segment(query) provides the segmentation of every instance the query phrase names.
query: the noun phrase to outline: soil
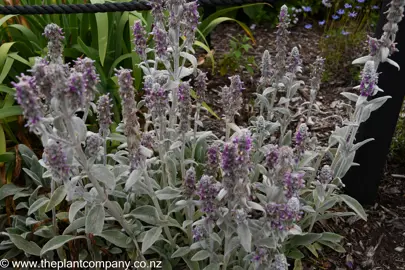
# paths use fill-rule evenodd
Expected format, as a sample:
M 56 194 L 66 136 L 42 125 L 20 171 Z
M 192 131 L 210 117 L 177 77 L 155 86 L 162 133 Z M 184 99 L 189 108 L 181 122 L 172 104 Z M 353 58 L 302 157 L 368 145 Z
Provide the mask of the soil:
M 368 221 L 345 219 L 331 220 L 325 225 L 329 230 L 344 236 L 343 245 L 347 252 L 342 254 L 329 250 L 324 250 L 317 259 L 312 255 L 308 255 L 305 260 L 304 269 L 405 269 L 405 175 L 405 168 L 391 163 L 386 170 L 385 176 L 380 185 L 378 198 L 374 206 L 365 207 L 368 217 Z M 360 44 L 353 53 L 354 58 L 347 59 L 347 64 L 341 67 L 339 72 L 322 84 L 316 101 L 323 113 L 316 113 L 313 119 L 314 123 L 309 129 L 316 134 L 319 140 L 324 143 L 337 124 L 340 125 L 340 120 L 335 115 L 347 118 L 348 112 L 345 106 L 346 100 L 339 94 L 346 91 L 353 92 L 352 88 L 357 84 L 349 70 L 351 60 L 360 56 L 367 54 L 366 44 Z M 310 70 L 310 65 L 320 53 L 319 44 L 321 33 L 315 30 L 308 30 L 301 25 L 291 28 L 290 45 L 299 47 L 303 62 L 303 71 L 299 79 L 309 82 Z M 257 42 L 247 55 L 254 55 L 257 65 L 260 65 L 262 53 L 267 49 L 273 57 L 276 53 L 275 44 L 275 28 L 267 25 L 256 26 L 252 31 Z M 233 36 L 244 33 L 236 24 L 221 24 L 215 30 L 211 37 L 216 63 L 229 49 L 229 40 Z M 210 64 L 206 61 L 200 68 L 207 72 L 209 77 L 207 103 L 218 115 L 222 115 L 219 92 L 222 86 L 229 85 L 228 77 L 236 74 L 221 77 L 219 73 L 211 74 Z M 245 106 L 241 116 L 236 119 L 238 125 L 245 126 L 254 111 L 249 102 L 253 99 L 256 91 L 256 84 L 260 75 L 260 70 L 256 69 L 255 76 L 251 76 L 246 72 L 239 74 L 244 82 L 246 89 L 244 94 Z M 218 136 L 224 136 L 224 121 L 215 118 L 206 112 L 203 119 L 204 129 L 212 130 Z M 292 106 L 299 104 L 309 99 L 309 90 L 305 87 L 300 93 Z M 321 231 L 321 227 L 316 228 Z

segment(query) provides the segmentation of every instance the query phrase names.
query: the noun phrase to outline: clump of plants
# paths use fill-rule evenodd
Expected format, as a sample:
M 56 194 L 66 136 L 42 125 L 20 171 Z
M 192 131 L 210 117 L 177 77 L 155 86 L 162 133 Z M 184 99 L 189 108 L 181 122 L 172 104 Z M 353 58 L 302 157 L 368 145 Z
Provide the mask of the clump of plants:
M 219 63 L 219 69 L 221 76 L 228 74 L 239 74 L 245 71 L 252 75 L 253 75 L 257 66 L 255 61 L 254 56 L 248 56 L 247 54 L 252 47 L 249 43 L 250 43 L 250 38 L 245 35 L 240 35 L 236 37 L 231 37 L 229 43 L 230 47 L 229 52 L 225 53 Z
M 395 50 L 395 35 L 405 2 L 396 0 L 392 2 L 384 35 L 379 39 L 370 39 L 370 55 L 355 60 L 355 64 L 365 63 L 358 95 L 351 93 L 342 93 L 355 105 L 350 119 L 334 131 L 327 146 L 319 145 L 306 123 L 300 123 L 295 130 L 288 130 L 295 116 L 289 102 L 304 83 L 296 79 L 303 66 L 297 47 L 288 49 L 290 19 L 286 5 L 281 8 L 277 33 L 277 54 L 272 57 L 268 51 L 264 51 L 256 103 L 260 112 L 250 120 L 247 127 L 238 127 L 233 120 L 241 109 L 244 86 L 238 74 L 229 78 L 230 84 L 222 88 L 223 118 L 226 124 L 225 136 L 218 138 L 210 130 L 204 130 L 204 124 L 200 119 L 207 88 L 207 76 L 198 69 L 192 46 L 198 22 L 197 3 L 176 0 L 164 2 L 157 0 L 151 2 L 155 22 L 152 31 L 154 47 L 148 48 L 147 34 L 139 20 L 134 25 L 135 49 L 142 61 L 140 65 L 144 72 L 144 98 L 135 103 L 132 71 L 123 68 L 115 70 L 121 99 L 123 120 L 116 129 L 118 133 L 111 133 L 112 104 L 109 95 L 97 96 L 95 89 L 98 80 L 93 61 L 87 58 L 78 59 L 72 67 L 63 63 L 62 50 L 63 30 L 54 24 L 48 25 L 44 34 L 49 40 L 47 57 L 37 60 L 29 75 L 21 75 L 15 84 L 17 101 L 22 106 L 29 129 L 40 137 L 45 151 L 39 160 L 32 152 L 23 148 L 23 158 L 29 168 L 24 171 L 30 179 L 24 188 L 9 183 L 0 189 L 0 200 L 13 195 L 17 210 L 11 217 L 13 225 L 1 233 L 4 258 L 22 260 L 32 256 L 55 260 L 104 260 L 115 258 L 122 260 L 163 260 L 163 269 L 287 269 L 291 262 L 299 270 L 306 249 L 314 251 L 329 248 L 344 253 L 341 235 L 314 229 L 321 220 L 356 215 L 366 220 L 366 213 L 356 200 L 340 192 L 342 178 L 351 167 L 356 150 L 370 140 L 355 143 L 355 134 L 360 125 L 390 97 L 368 100 L 379 91 L 377 67 L 382 61 L 397 65 L 388 58 Z M 312 97 L 319 89 L 325 60 L 319 57 L 313 65 L 310 83 Z M 90 110 L 98 115 L 99 132 L 88 132 L 84 119 Z M 350 210 L 341 212 L 334 206 L 345 203 Z M 140 125 L 139 115 L 144 115 L 145 123 Z M 194 76 L 194 84 L 183 79 Z M 111 142 L 119 142 L 119 147 L 111 147 Z

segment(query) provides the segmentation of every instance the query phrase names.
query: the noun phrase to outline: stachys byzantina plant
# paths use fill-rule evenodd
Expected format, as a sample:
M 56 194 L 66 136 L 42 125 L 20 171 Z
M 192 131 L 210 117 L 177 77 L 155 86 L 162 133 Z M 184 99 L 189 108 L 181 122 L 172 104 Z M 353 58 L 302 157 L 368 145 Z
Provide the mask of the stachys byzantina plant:
M 365 142 L 353 143 L 358 126 L 388 98 L 366 99 L 378 91 L 376 68 L 380 62 L 393 62 L 387 57 L 394 52 L 396 26 L 403 12 L 404 1 L 393 1 L 388 15 L 389 21 L 380 40 L 370 39 L 371 55 L 356 62 L 366 61 L 359 95 L 344 93 L 346 97 L 357 103 L 352 118 L 334 132 L 327 147 L 318 144 L 307 123 L 299 123 L 295 131 L 288 130 L 296 117 L 291 110 L 291 100 L 304 82 L 297 80 L 303 64 L 297 46 L 288 51 L 289 17 L 287 6 L 281 8 L 277 33 L 277 54 L 273 60 L 268 51 L 263 53 L 262 72 L 257 95 L 258 115 L 251 119 L 247 128 L 239 128 L 233 120 L 242 108 L 244 85 L 239 76 L 230 77 L 230 84 L 221 90 L 226 128 L 224 137 L 218 138 L 210 131 L 205 130 L 200 119 L 207 88 L 207 76 L 198 69 L 192 46 L 199 19 L 196 2 L 153 0 L 151 4 L 155 22 L 152 32 L 154 47 L 149 49 L 147 35 L 140 20 L 133 27 L 135 50 L 143 61 L 140 65 L 144 72 L 144 98 L 136 103 L 131 70 L 117 69 L 116 74 L 122 105 L 122 121 L 115 132 L 110 132 L 112 103 L 108 95 L 101 95 L 95 103 L 97 78 L 91 59 L 79 59 L 71 66 L 63 63 L 63 31 L 55 24 L 46 26 L 45 33 L 49 40 L 47 57 L 37 60 L 29 75 L 21 75 L 15 85 L 17 99 L 23 110 L 29 129 L 41 137 L 45 153 L 40 161 L 26 148 L 23 157 L 30 166 L 25 172 L 32 178 L 32 184 L 24 189 L 9 186 L 1 191 L 16 189 L 19 199 L 29 196 L 29 201 L 19 204 L 20 209 L 27 209 L 27 215 L 14 215 L 13 226 L 1 235 L 10 237 L 2 243 L 7 248 L 30 255 L 46 258 L 100 260 L 107 254 L 126 260 L 162 260 L 164 269 L 181 268 L 185 263 L 189 269 L 288 269 L 287 258 L 295 259 L 298 270 L 303 256 L 301 246 L 315 251 L 323 246 L 345 251 L 339 244 L 342 237 L 330 232 L 312 233 L 314 226 L 318 221 L 339 216 L 357 215 L 366 220 L 366 215 L 360 204 L 348 196 L 338 192 L 342 184 L 340 180 L 352 165 L 354 153 Z M 323 68 L 323 59 L 318 58 L 312 67 L 310 111 L 313 107 Z M 88 131 L 85 121 L 91 108 L 97 115 L 99 130 Z M 338 213 L 331 208 L 340 201 L 346 203 L 354 212 Z M 49 193 L 38 193 L 42 186 L 51 188 Z M 145 119 L 143 126 L 138 118 L 142 113 Z M 62 226 L 62 221 L 68 222 L 68 226 Z M 43 222 L 49 218 L 52 223 Z

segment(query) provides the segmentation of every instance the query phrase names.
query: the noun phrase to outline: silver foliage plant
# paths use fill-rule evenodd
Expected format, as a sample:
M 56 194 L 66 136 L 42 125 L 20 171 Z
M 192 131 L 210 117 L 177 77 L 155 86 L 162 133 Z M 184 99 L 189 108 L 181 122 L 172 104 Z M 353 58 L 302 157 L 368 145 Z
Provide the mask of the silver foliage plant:
M 393 0 L 387 15 L 388 21 L 381 39 L 369 38 L 370 54 L 355 60 L 353 64 L 365 64 L 358 95 L 351 93 L 341 93 L 355 105 L 351 118 L 335 129 L 326 148 L 318 143 L 306 123 L 299 123 L 295 131 L 288 130 L 296 117 L 291 110 L 291 100 L 305 83 L 296 79 L 302 68 L 299 50 L 295 47 L 288 51 L 288 28 L 290 21 L 287 6 L 281 8 L 277 33 L 277 53 L 273 60 L 268 50 L 263 53 L 261 78 L 259 83 L 256 103 L 260 113 L 251 119 L 247 128 L 238 127 L 233 120 L 242 107 L 243 83 L 239 76 L 230 77 L 230 84 L 221 88 L 226 130 L 224 138 L 218 138 L 210 131 L 204 131 L 200 117 L 207 89 L 207 75 L 198 69 L 192 46 L 199 19 L 196 2 L 155 0 L 151 2 L 155 23 L 152 31 L 154 47 L 148 48 L 148 38 L 140 20 L 133 27 L 135 50 L 143 61 L 140 65 L 144 72 L 144 99 L 136 103 L 131 70 L 116 69 L 123 119 L 114 134 L 110 132 L 112 105 L 109 95 L 102 95 L 94 102 L 98 80 L 93 61 L 86 58 L 77 60 L 71 68 L 63 62 L 63 31 L 55 24 L 47 25 L 44 35 L 49 39 L 47 57 L 37 60 L 29 75 L 21 75 L 15 84 L 17 101 L 21 106 L 30 130 L 40 136 L 44 147 L 43 157 L 39 161 L 26 149 L 23 157 L 32 166 L 25 170 L 37 186 L 27 204 L 20 206 L 28 210 L 28 217 L 13 221 L 16 228 L 3 233 L 11 239 L 4 244 L 22 250 L 25 254 L 53 258 L 55 251 L 61 260 L 67 257 L 62 245 L 74 239 L 84 239 L 89 248 L 80 251 L 80 259 L 102 260 L 101 246 L 106 246 L 113 255 L 125 251 L 130 260 L 161 258 L 165 269 L 177 269 L 179 263 L 184 262 L 191 269 L 288 269 L 287 258 L 294 259 L 297 269 L 303 256 L 300 247 L 315 251 L 325 246 L 342 253 L 344 249 L 339 243 L 343 237 L 330 232 L 317 233 L 311 232 L 317 222 L 331 218 L 356 215 L 366 220 L 366 215 L 360 204 L 352 198 L 339 192 L 342 185 L 341 179 L 353 164 L 355 151 L 370 140 L 355 143 L 355 136 L 359 126 L 390 97 L 368 99 L 379 92 L 377 66 L 385 62 L 399 66 L 388 57 L 395 52 L 395 37 L 403 12 L 405 1 Z M 39 235 L 47 239 L 39 245 L 28 240 L 29 231 L 19 231 L 21 227 L 28 226 L 50 216 L 54 225 L 42 229 L 47 231 Z M 318 58 L 313 65 L 310 99 L 307 115 L 309 119 L 320 84 L 324 59 Z M 88 132 L 85 121 L 90 109 L 96 113 L 99 125 L 99 133 Z M 338 212 L 332 208 L 343 201 L 354 212 Z M 69 205 L 69 212 L 57 213 L 55 209 L 65 199 Z M 62 216 L 69 220 L 69 225 L 62 233 L 57 227 Z M 39 187 L 51 186 L 50 196 L 37 194 Z M 144 127 L 140 125 L 139 116 L 143 107 L 147 108 Z M 119 142 L 120 146 L 108 152 L 109 142 Z M 76 115 L 84 111 L 82 119 Z

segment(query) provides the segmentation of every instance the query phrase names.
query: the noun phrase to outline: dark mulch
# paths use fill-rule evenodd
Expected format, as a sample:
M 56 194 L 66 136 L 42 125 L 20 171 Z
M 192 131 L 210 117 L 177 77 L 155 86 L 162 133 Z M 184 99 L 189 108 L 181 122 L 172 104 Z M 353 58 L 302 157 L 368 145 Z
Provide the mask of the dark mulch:
M 365 208 L 368 214 L 368 221 L 356 220 L 338 220 L 330 221 L 325 225 L 333 231 L 346 237 L 343 244 L 347 252 L 343 254 L 326 250 L 319 254 L 319 258 L 311 257 L 307 260 L 305 269 L 405 269 L 405 179 L 391 174 L 405 174 L 405 168 L 394 165 L 388 165 L 380 187 L 378 199 L 374 206 Z M 325 114 L 315 114 L 315 124 L 311 127 L 312 131 L 318 134 L 318 139 L 325 141 L 338 123 L 336 118 L 326 118 L 335 114 L 347 118 L 347 112 L 344 106 L 345 99 L 339 93 L 346 91 L 352 91 L 352 87 L 356 85 L 349 71 L 350 60 L 333 78 L 323 83 L 317 98 L 317 103 Z M 298 46 L 303 58 L 303 73 L 300 79 L 308 83 L 310 74 L 310 65 L 320 53 L 319 47 L 320 33 L 316 31 L 308 31 L 301 26 L 291 29 L 291 46 Z M 267 48 L 273 57 L 276 53 L 275 48 L 275 28 L 268 26 L 259 26 L 252 30 L 257 42 L 250 54 L 254 56 L 258 64 L 260 64 L 261 55 Z M 212 46 L 215 51 L 214 55 L 218 59 L 229 50 L 229 37 L 244 33 L 237 26 L 230 24 L 224 24 L 217 27 L 212 37 Z M 209 93 L 207 102 L 220 116 L 221 112 L 220 99 L 218 95 L 221 87 L 229 84 L 227 77 L 234 75 L 224 76 L 209 74 Z M 246 106 L 237 121 L 238 124 L 244 126 L 254 110 L 248 105 L 255 91 L 260 72 L 257 70 L 256 75 L 252 77 L 246 73 L 241 74 L 246 86 L 245 96 Z M 204 129 L 212 130 L 218 135 L 223 136 L 224 122 L 205 114 Z M 308 99 L 308 89 L 305 88 L 297 98 L 296 103 L 301 103 Z M 364 55 L 365 49 L 360 43 L 359 48 L 355 54 L 359 56 Z M 211 70 L 203 65 L 201 69 Z

